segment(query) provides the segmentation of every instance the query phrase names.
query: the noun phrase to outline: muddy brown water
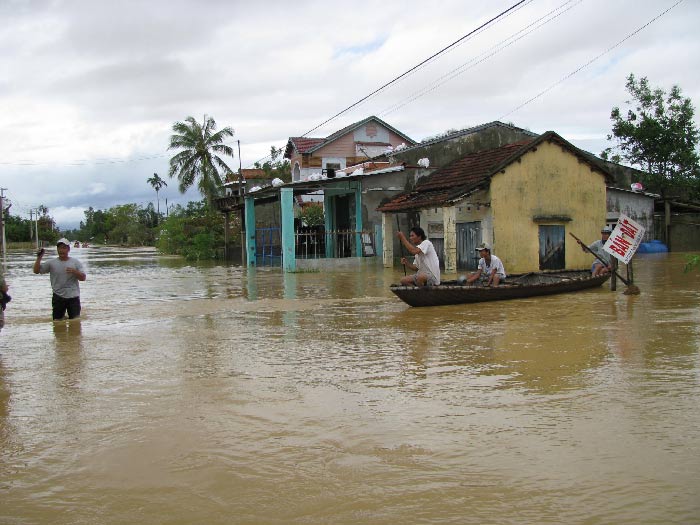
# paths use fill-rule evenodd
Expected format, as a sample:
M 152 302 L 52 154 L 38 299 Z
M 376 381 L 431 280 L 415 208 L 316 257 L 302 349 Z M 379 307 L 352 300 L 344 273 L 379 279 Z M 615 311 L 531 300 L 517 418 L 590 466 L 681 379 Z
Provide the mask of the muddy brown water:
M 376 523 L 623 524 L 700 523 L 700 272 L 683 275 L 684 257 L 679 254 L 648 254 L 635 259 L 635 279 L 642 293 L 632 297 L 603 288 L 566 295 L 463 306 L 408 308 L 387 290 L 404 273 L 379 267 L 354 272 L 286 274 L 277 269 L 192 264 L 145 249 L 132 250 L 101 247 L 71 251 L 87 265 L 88 281 L 82 284 L 83 320 L 51 323 L 49 277 L 31 274 L 32 254 L 9 253 L 7 275 L 13 299 L 6 310 L 7 324 L 0 334 L 0 524 Z

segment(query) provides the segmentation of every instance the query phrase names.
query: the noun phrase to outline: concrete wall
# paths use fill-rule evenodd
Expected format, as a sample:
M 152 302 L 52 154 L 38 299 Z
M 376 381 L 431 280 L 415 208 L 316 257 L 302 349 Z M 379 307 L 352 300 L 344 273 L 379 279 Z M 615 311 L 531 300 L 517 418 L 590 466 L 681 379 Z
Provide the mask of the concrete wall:
M 382 215 L 377 208 L 398 194 L 413 188 L 417 178 L 428 172 L 424 170 L 407 169 L 402 171 L 376 175 L 370 175 L 365 178 L 360 178 L 362 197 L 363 231 L 374 231 L 375 227 L 382 229 Z M 401 252 L 399 241 L 395 236 L 396 228 L 396 219 L 394 215 L 389 215 L 392 222 L 393 244 L 393 255 L 398 260 Z M 399 216 L 400 226 L 403 232 L 408 234 L 408 222 L 406 214 L 402 213 Z M 417 213 L 412 213 L 410 218 L 417 224 Z M 422 226 L 427 233 L 427 226 Z M 442 218 L 436 219 L 441 222 Z
M 563 225 L 566 231 L 565 260 L 566 268 L 587 268 L 590 264 L 591 255 L 585 254 L 567 232 L 573 232 L 584 241 L 589 243 L 598 238 L 601 226 L 605 224 L 606 212 L 606 186 L 603 174 L 592 170 L 589 165 L 555 143 L 544 142 L 512 164 L 503 172 L 493 177 L 490 189 L 494 253 L 502 259 L 508 272 L 520 272 L 537 271 L 539 267 L 539 225 Z M 556 219 L 565 217 L 571 220 Z
M 664 241 L 667 245 L 669 251 L 676 252 L 695 252 L 700 251 L 700 213 L 672 213 L 671 218 L 670 235 L 670 239 L 666 240 L 663 232 L 665 231 L 665 218 L 664 214 L 658 214 L 654 220 L 658 234 L 657 239 Z
M 608 224 L 615 223 L 621 214 L 626 215 L 643 226 L 646 230 L 643 240 L 645 242 L 655 239 L 659 239 L 658 233 L 654 230 L 654 197 L 643 193 L 637 193 L 629 190 L 625 190 L 609 187 L 607 190 L 607 220 Z
M 346 272 L 358 269 L 364 267 L 381 267 L 382 257 L 349 257 L 345 258 L 311 259 L 296 259 L 296 272 L 317 272 L 340 271 Z
M 430 141 L 425 144 L 411 148 L 407 151 L 394 152 L 393 157 L 399 162 L 404 162 L 410 165 L 415 165 L 422 158 L 428 158 L 430 162 L 430 167 L 434 170 L 468 154 L 484 150 L 491 149 L 515 142 L 527 138 L 532 138 L 536 135 L 525 130 L 503 126 L 494 126 L 476 132 L 443 140 Z

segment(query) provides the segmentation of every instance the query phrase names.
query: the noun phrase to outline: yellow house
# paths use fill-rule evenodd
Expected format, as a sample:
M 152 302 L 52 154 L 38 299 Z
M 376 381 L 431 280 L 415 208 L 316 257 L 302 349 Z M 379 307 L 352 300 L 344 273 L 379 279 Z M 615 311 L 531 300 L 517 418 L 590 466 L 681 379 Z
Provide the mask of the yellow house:
M 613 180 L 606 168 L 552 131 L 500 147 L 467 155 L 439 169 L 417 182 L 413 190 L 399 195 L 377 209 L 383 213 L 384 266 L 393 266 L 393 213 L 419 214 L 420 225 L 441 255 L 446 273 L 455 272 L 459 269 L 475 269 L 478 261 L 476 246 L 482 242 L 491 244 L 493 252 L 503 260 L 507 272 L 516 273 L 552 269 L 581 269 L 590 267 L 593 258 L 581 250 L 569 232 L 589 243 L 598 238 L 606 220 L 606 183 Z

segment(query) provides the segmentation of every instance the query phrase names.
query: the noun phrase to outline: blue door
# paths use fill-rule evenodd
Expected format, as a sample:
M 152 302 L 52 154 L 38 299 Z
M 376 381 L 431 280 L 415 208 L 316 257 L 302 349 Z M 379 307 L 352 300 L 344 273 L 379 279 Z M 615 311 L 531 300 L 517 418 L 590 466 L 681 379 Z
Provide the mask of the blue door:
M 479 220 L 474 222 L 456 223 L 457 247 L 457 269 L 476 270 L 478 265 L 479 256 L 475 249 L 482 242 L 481 223 Z

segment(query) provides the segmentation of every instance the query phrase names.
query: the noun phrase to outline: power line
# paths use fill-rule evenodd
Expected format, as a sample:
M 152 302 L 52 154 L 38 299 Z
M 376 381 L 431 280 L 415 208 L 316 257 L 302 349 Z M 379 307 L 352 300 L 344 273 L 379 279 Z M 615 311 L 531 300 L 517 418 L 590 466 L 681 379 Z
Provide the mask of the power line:
M 61 164 L 63 166 L 83 166 L 92 165 L 115 164 L 119 164 L 149 160 L 166 157 L 168 154 L 152 154 L 139 157 L 125 159 L 112 157 L 110 158 L 84 159 L 80 159 L 74 160 Z M 33 166 L 56 165 L 55 162 L 26 161 L 8 162 L 0 162 L 0 165 L 11 166 Z
M 512 45 L 518 41 L 551 22 L 577 5 L 584 1 L 579 0 L 573 5 L 569 5 L 575 0 L 568 0 L 563 4 L 537 19 L 536 21 L 526 26 L 483 53 L 438 78 L 436 81 L 421 90 L 416 92 L 403 101 L 392 106 L 379 113 L 382 116 L 387 115 L 430 93 L 460 75 L 489 59 Z
M 300 136 L 305 136 L 333 120 L 389 86 L 423 66 L 462 41 L 468 38 L 489 25 L 517 7 L 525 2 L 525 0 L 521 0 L 518 2 L 460 38 L 424 60 L 415 66 L 376 89 L 372 92 L 308 131 Z
M 528 104 L 550 91 L 555 87 L 587 67 L 597 60 L 622 44 L 626 41 L 640 32 L 674 8 L 684 1 L 678 0 L 677 2 L 647 22 L 601 53 L 584 64 L 549 86 L 537 94 L 513 109 L 497 118 L 497 120 L 501 120 L 506 117 L 516 112 Z
M 521 0 L 500 13 L 445 47 L 435 53 L 395 78 L 389 81 L 344 109 L 324 121 L 300 136 L 305 136 L 337 118 L 351 109 L 361 104 L 386 88 L 413 73 L 439 56 L 458 45 L 467 39 L 481 31 L 494 22 L 504 17 L 523 4 L 531 2 L 535 0 Z M 261 163 L 272 156 L 268 155 L 248 165 L 248 167 Z

